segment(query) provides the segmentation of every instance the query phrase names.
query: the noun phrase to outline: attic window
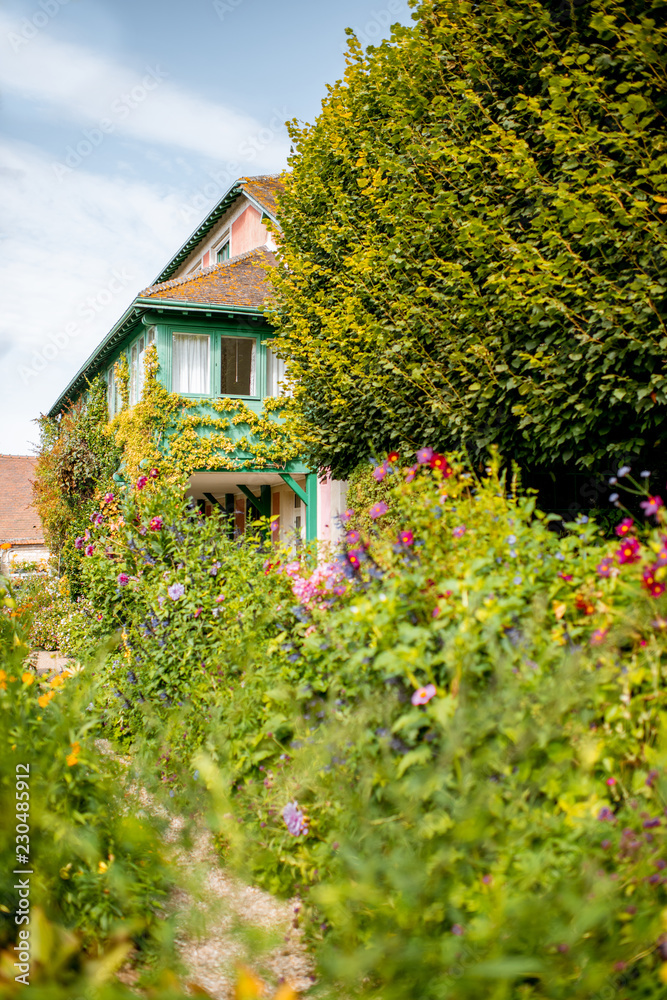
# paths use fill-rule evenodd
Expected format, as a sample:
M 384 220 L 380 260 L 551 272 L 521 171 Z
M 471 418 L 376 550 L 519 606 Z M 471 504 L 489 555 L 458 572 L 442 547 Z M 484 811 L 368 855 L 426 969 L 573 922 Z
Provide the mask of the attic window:
M 222 262 L 230 259 L 230 242 L 228 238 L 216 251 L 216 260 L 218 264 Z

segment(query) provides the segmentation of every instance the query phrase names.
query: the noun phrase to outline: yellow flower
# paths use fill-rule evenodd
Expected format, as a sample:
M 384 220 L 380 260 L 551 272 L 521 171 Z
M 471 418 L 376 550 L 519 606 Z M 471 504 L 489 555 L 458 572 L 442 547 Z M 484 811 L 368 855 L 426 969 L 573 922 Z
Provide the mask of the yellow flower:
M 78 762 L 78 758 L 74 752 L 66 756 L 66 762 L 68 767 L 74 767 Z
M 33 684 L 35 679 L 33 674 L 28 672 L 24 672 L 22 676 L 22 681 L 27 687 Z
M 63 685 L 63 678 L 59 675 L 55 675 L 49 682 L 51 687 L 55 689 Z
M 98 867 L 98 871 L 99 873 L 103 873 L 107 871 L 108 870 L 108 866 L 104 861 L 100 861 Z

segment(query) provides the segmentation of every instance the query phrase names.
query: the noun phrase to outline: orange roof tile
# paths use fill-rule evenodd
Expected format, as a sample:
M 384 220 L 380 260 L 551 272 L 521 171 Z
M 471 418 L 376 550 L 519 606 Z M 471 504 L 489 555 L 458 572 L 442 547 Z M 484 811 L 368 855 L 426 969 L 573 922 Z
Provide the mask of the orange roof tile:
M 247 194 L 268 210 L 271 215 L 276 216 L 278 212 L 277 197 L 284 191 L 285 185 L 282 175 L 262 175 L 243 177 L 239 178 L 239 182 L 243 187 Z
M 33 504 L 32 485 L 37 458 L 29 456 L 0 455 L 0 542 L 13 542 L 18 544 L 35 543 L 44 543 L 44 536 L 41 521 Z
M 275 255 L 264 246 L 199 271 L 193 274 L 152 285 L 138 295 L 139 299 L 179 301 L 210 305 L 237 306 L 260 309 L 269 297 L 271 289 L 267 279 L 268 270 L 276 264 Z

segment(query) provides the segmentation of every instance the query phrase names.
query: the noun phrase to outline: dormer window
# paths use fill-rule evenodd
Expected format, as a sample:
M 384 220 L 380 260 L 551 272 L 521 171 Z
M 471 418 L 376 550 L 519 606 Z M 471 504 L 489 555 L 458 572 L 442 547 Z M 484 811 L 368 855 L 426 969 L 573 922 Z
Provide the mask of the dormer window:
M 219 263 L 230 259 L 230 241 L 228 237 L 216 251 L 216 262 Z

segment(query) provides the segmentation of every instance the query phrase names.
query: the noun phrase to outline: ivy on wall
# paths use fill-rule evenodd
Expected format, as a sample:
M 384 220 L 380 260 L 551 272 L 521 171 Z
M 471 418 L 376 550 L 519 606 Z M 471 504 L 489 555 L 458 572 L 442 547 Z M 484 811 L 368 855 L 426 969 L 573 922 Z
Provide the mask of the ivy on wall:
M 395 28 L 390 42 L 364 52 L 352 37 L 344 80 L 331 87 L 314 125 L 290 125 L 294 153 L 280 204 L 282 238 L 272 321 L 280 333 L 274 348 L 288 361 L 304 437 L 313 442 L 310 460 L 344 478 L 367 455 L 428 444 L 443 449 L 465 445 L 474 456 L 495 442 L 505 456 L 533 469 L 575 464 L 586 469 L 633 455 L 653 469 L 663 462 L 667 405 L 667 129 L 667 7 L 664 0 L 567 2 L 528 0 L 425 0 L 416 5 L 415 26 Z

